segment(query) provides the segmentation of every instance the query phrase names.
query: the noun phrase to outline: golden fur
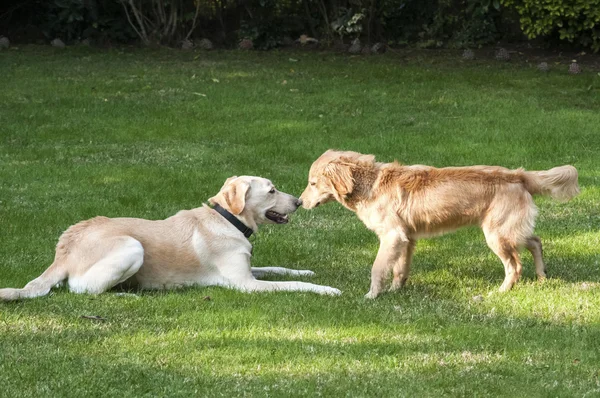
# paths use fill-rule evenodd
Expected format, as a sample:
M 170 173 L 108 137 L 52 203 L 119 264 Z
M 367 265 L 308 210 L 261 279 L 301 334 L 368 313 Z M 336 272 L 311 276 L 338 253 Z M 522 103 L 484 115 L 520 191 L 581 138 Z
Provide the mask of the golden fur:
M 417 239 L 448 232 L 467 225 L 478 225 L 483 229 L 488 245 L 504 263 L 506 276 L 500 290 L 507 291 L 516 283 L 521 274 L 520 248 L 526 247 L 533 255 L 538 277 L 545 278 L 545 268 L 542 257 L 541 241 L 533 232 L 537 211 L 531 195 L 542 194 L 560 200 L 568 200 L 578 194 L 577 171 L 573 166 L 563 166 L 544 171 L 511 170 L 497 166 L 480 166 L 437 168 L 421 165 L 406 166 L 396 162 L 387 164 L 376 162 L 374 156 L 348 151 L 328 150 L 312 164 L 309 174 L 309 184 L 301 196 L 305 208 L 310 209 L 334 199 L 356 213 L 366 226 L 377 234 L 380 240 L 380 247 L 372 269 L 371 287 L 367 297 L 374 298 L 381 292 L 384 277 L 393 270 L 392 289 L 401 288 L 408 277 L 413 250 Z

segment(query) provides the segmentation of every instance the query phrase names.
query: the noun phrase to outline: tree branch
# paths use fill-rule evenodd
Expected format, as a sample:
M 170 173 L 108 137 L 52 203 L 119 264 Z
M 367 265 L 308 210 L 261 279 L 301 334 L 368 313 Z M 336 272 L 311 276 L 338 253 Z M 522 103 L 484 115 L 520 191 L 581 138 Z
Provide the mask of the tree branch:
M 190 30 L 187 35 L 186 34 L 185 40 L 188 40 L 194 30 L 195 30 L 196 26 L 197 18 L 199 13 L 200 1 L 201 0 L 195 0 L 196 6 L 195 14 L 193 20 L 192 26 Z

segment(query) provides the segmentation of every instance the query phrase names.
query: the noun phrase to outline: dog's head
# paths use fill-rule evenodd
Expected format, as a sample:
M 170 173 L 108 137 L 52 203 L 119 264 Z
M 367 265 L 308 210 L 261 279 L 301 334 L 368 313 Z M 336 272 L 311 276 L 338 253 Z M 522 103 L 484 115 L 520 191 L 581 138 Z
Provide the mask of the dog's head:
M 375 159 L 373 155 L 364 155 L 356 152 L 348 151 L 340 151 L 328 150 L 317 159 L 312 165 L 309 172 L 308 185 L 300 197 L 303 203 L 303 208 L 310 209 L 333 200 L 340 202 L 346 197 L 353 192 L 355 184 L 355 179 L 361 168 L 372 168 L 375 163 Z
M 218 204 L 240 218 L 243 219 L 250 228 L 255 229 L 258 224 L 270 223 L 283 224 L 288 223 L 288 215 L 294 212 L 302 203 L 299 199 L 289 194 L 278 191 L 270 180 L 264 178 L 251 176 L 236 176 L 227 179 L 223 186 L 217 195 L 209 199 L 209 203 L 213 205 Z

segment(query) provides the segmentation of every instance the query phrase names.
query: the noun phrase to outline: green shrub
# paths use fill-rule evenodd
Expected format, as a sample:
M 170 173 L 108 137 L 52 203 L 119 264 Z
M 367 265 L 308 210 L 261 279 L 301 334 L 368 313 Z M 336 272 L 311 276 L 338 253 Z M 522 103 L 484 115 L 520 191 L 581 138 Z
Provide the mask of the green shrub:
M 43 1 L 34 2 L 30 4 L 43 15 L 40 25 L 45 35 L 49 39 L 59 38 L 69 43 L 84 39 L 91 39 L 100 43 L 111 42 L 128 42 L 135 38 L 135 33 L 129 25 L 120 5 L 115 0 L 54 0 L 49 2 Z
M 238 34 L 240 39 L 247 38 L 252 39 L 256 48 L 266 50 L 277 47 L 282 44 L 284 37 L 297 37 L 304 32 L 303 28 L 304 24 L 299 16 L 301 3 L 294 0 L 250 0 L 241 16 L 240 27 Z
M 46 15 L 46 20 L 43 29 L 45 35 L 50 39 L 58 37 L 67 42 L 71 42 L 81 38 L 87 26 L 91 25 L 91 19 L 89 11 L 85 6 L 82 0 L 54 0 L 46 4 L 47 8 L 45 11 Z
M 494 42 L 498 37 L 498 26 L 501 22 L 499 10 L 500 6 L 498 0 L 409 0 L 403 1 L 397 0 L 382 0 L 380 14 L 386 37 L 389 40 L 405 42 L 418 42 L 419 47 L 437 47 L 441 46 L 466 47 L 484 45 Z
M 514 7 L 520 16 L 520 22 L 523 32 L 530 38 L 549 36 L 557 33 L 559 38 L 591 49 L 595 52 L 600 51 L 600 4 L 600 0 L 547 0 L 543 1 L 535 0 L 502 0 L 502 4 L 508 7 Z

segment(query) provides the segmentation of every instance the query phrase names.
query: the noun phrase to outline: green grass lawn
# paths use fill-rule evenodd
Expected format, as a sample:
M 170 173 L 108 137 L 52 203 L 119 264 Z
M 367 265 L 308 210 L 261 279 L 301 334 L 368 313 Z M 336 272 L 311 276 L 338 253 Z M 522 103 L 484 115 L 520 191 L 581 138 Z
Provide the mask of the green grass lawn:
M 470 229 L 418 243 L 409 284 L 404 290 L 365 301 L 378 241 L 353 214 L 335 203 L 309 211 L 300 209 L 286 226 L 264 226 L 254 238 L 254 266 L 276 265 L 316 271 L 314 278 L 289 278 L 337 287 L 344 292 L 339 298 L 305 293 L 246 294 L 221 288 L 203 288 L 166 292 L 138 292 L 134 295 L 75 295 L 58 288 L 49 297 L 0 305 L 0 395 L 8 397 L 73 396 L 420 396 L 599 397 L 600 388 L 600 76 L 589 70 L 578 76 L 567 75 L 565 66 L 544 75 L 525 62 L 500 63 L 486 59 L 464 64 L 459 55 L 418 52 L 366 57 L 313 53 L 263 53 L 66 49 L 25 47 L 0 53 L 0 287 L 21 287 L 51 264 L 58 236 L 72 223 L 98 215 L 159 219 L 206 202 L 230 175 L 259 175 L 269 178 L 282 190 L 299 196 L 305 185 L 310 163 L 329 147 L 376 154 L 379 160 L 440 166 L 482 164 L 543 169 L 568 163 L 578 167 L 582 194 L 567 204 L 540 198 L 537 231 L 543 240 L 549 280 L 537 283 L 530 254 L 524 253 L 524 276 L 509 294 L 495 293 L 505 276 L 502 264 L 487 247 L 480 229 Z M 105 317 L 105 322 L 83 319 L 83 314 Z

